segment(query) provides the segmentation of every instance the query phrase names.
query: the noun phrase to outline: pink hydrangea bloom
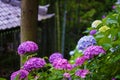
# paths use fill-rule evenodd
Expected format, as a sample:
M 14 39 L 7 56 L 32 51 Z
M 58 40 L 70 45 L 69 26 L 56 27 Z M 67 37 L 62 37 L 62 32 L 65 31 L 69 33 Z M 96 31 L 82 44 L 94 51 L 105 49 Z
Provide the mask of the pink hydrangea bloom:
M 65 73 L 62 75 L 66 78 L 70 78 L 70 74 L 69 73 Z
M 82 56 L 83 57 L 78 57 L 75 61 L 75 66 L 80 66 L 87 60 L 86 57 Z
M 103 46 L 88 46 L 90 47 L 86 48 L 87 49 L 83 52 L 85 57 L 88 59 L 90 59 L 94 57 L 95 56 L 99 55 L 100 54 L 104 54 L 105 52 L 105 50 L 101 47 Z
M 67 59 L 57 58 L 59 59 L 55 59 L 52 64 L 55 69 L 56 69 L 63 70 L 61 69 L 71 70 L 72 69 L 72 65 L 68 63 Z
M 66 66 L 67 71 L 68 70 L 72 70 L 73 69 L 72 65 L 68 63 Z
M 89 70 L 83 69 L 79 70 L 77 70 L 75 74 L 77 76 L 82 77 L 80 78 L 85 78 L 86 76 L 89 72 Z

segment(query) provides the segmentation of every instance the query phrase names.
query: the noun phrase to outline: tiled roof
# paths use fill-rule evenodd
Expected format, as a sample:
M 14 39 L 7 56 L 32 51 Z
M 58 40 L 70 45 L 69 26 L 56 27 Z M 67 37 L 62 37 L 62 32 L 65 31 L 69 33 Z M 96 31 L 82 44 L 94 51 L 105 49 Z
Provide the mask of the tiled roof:
M 0 30 L 10 29 L 16 27 L 20 26 L 21 11 L 20 5 L 20 1 L 14 0 L 0 0 Z M 47 14 L 47 12 L 49 5 L 45 5 L 47 6 L 39 6 L 38 15 L 38 20 L 40 21 L 44 19 L 50 18 L 55 15 L 53 14 Z M 12 1 L 8 3 L 7 1 Z

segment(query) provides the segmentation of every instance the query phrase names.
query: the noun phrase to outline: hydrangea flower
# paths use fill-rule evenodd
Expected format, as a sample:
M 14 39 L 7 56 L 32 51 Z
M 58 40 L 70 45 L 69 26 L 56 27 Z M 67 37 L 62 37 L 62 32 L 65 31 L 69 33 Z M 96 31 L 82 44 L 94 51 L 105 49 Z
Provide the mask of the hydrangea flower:
M 66 78 L 70 78 L 70 74 L 69 73 L 65 73 L 62 75 Z
M 96 34 L 97 30 L 91 30 L 89 34 L 92 35 Z
M 80 78 L 85 78 L 86 76 L 89 72 L 89 70 L 83 69 L 79 70 L 77 70 L 75 74 L 77 76 L 82 77 Z
M 31 70 L 40 68 L 44 67 L 46 63 L 44 59 L 35 57 L 30 58 L 28 61 L 27 60 L 23 66 L 23 70 L 24 69 L 28 71 L 32 71 Z
M 74 51 L 70 51 L 69 54 L 72 56 L 74 53 Z
M 57 58 L 59 59 L 55 59 L 52 64 L 55 69 L 59 69 L 60 70 L 64 69 L 67 70 L 71 70 L 72 69 L 72 65 L 68 63 L 67 59 Z
M 49 62 L 52 63 L 53 63 L 54 60 L 59 58 L 63 58 L 63 55 L 61 53 L 57 52 L 53 53 L 49 58 Z
M 75 61 L 75 66 L 80 66 L 87 60 L 86 57 L 82 56 L 83 57 L 78 57 Z
M 11 75 L 11 80 L 16 80 L 14 79 L 18 76 L 19 79 L 21 79 L 19 80 L 24 79 L 28 76 L 29 72 L 25 70 L 21 70 L 23 69 L 19 70 L 15 72 L 14 71 Z
M 99 29 L 100 32 L 104 32 L 110 29 L 109 27 L 105 25 L 106 26 L 103 26 L 100 28 Z
M 100 20 L 96 20 L 92 23 L 91 27 L 92 25 L 92 28 L 97 28 L 98 25 L 102 23 L 102 21 Z
M 113 4 L 112 9 L 115 9 L 117 7 L 114 5 Z
M 116 80 L 116 78 L 112 78 L 111 80 Z
M 96 42 L 95 38 L 91 35 L 87 36 L 85 36 L 81 38 L 78 42 L 77 47 L 77 49 L 82 51 L 86 48 L 92 45 L 95 45 L 96 43 Z
M 70 70 L 72 70 L 73 66 L 72 65 L 68 63 L 69 64 L 67 64 L 65 69 Z
M 26 41 L 22 43 L 21 43 L 18 48 L 18 54 L 22 55 L 26 53 L 34 52 L 38 50 L 38 46 L 35 42 L 31 41 Z
M 118 1 L 114 4 L 120 4 L 120 0 L 116 0 Z
M 85 58 L 90 59 L 97 55 L 102 54 L 106 53 L 105 52 L 105 50 L 100 46 L 90 46 L 87 48 L 86 49 L 83 53 L 84 53 L 84 57 L 87 57 Z
M 103 20 L 105 18 L 107 17 L 104 15 L 102 15 Z

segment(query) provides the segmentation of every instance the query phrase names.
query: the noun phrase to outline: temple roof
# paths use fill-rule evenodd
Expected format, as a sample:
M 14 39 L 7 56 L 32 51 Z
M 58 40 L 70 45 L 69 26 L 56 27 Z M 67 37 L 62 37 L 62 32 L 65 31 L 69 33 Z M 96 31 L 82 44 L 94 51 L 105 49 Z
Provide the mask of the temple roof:
M 19 0 L 0 0 L 0 30 L 10 29 L 13 28 L 21 26 L 20 25 L 21 13 L 21 9 L 20 5 L 21 1 Z M 47 14 L 48 9 L 49 5 L 44 5 L 46 6 L 39 6 L 38 15 L 38 21 L 42 21 L 41 20 L 50 18 L 55 15 L 53 14 L 55 13 L 51 14 Z

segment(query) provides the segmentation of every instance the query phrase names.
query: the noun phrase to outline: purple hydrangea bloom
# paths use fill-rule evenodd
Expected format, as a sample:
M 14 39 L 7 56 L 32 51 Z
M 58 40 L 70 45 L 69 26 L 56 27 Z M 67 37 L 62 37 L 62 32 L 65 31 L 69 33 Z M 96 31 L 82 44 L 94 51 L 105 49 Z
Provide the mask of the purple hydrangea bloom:
M 96 43 L 96 42 L 95 38 L 91 35 L 87 36 L 82 37 L 80 40 L 79 40 L 77 45 L 77 49 L 82 51 L 83 52 L 85 48 L 89 47 L 87 46 L 95 45 Z
M 89 72 L 89 70 L 83 69 L 79 70 L 77 70 L 75 74 L 77 76 L 82 77 L 80 78 L 85 78 L 86 76 Z
M 111 80 L 116 80 L 116 78 L 112 78 Z
M 105 50 L 101 47 L 103 46 L 90 46 L 83 52 L 85 57 L 88 59 L 90 59 L 97 55 L 102 54 L 106 53 L 105 52 Z
M 92 35 L 96 34 L 97 30 L 91 30 L 89 34 Z
M 107 17 L 104 15 L 102 15 L 103 20 L 105 18 Z
M 29 72 L 25 70 L 21 70 L 23 69 L 19 70 L 15 72 L 14 71 L 11 75 L 11 80 L 16 80 L 14 79 L 18 76 L 19 79 L 21 79 L 19 80 L 24 79 L 28 76 Z
M 87 60 L 86 57 L 82 56 L 83 57 L 78 57 L 75 61 L 75 66 L 80 66 Z
M 56 52 L 52 54 L 49 58 L 50 63 L 53 63 L 54 60 L 59 58 L 63 58 L 62 54 L 58 52 Z
M 40 68 L 44 67 L 46 63 L 44 59 L 40 58 L 32 57 L 34 58 L 30 58 L 28 61 L 27 60 L 23 66 L 24 69 L 28 71 L 32 71 L 31 70 Z
M 112 9 L 115 9 L 117 7 L 114 5 L 113 4 Z
M 22 43 L 21 43 L 18 48 L 18 54 L 22 55 L 26 53 L 35 52 L 38 50 L 38 46 L 35 42 L 31 41 L 26 41 Z
M 70 78 L 70 74 L 69 73 L 65 73 L 62 75 L 66 78 Z
M 68 63 L 67 59 L 57 58 L 59 59 L 55 59 L 52 64 L 55 69 L 59 69 L 60 70 L 64 69 L 67 70 L 71 70 L 72 69 L 72 65 Z

